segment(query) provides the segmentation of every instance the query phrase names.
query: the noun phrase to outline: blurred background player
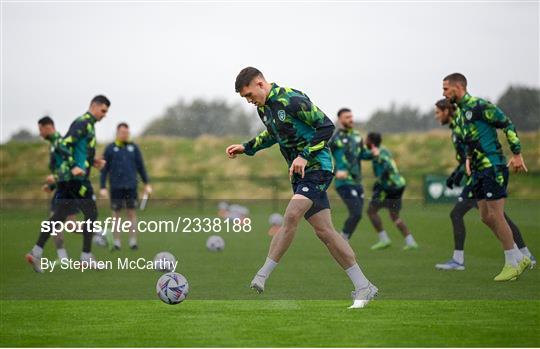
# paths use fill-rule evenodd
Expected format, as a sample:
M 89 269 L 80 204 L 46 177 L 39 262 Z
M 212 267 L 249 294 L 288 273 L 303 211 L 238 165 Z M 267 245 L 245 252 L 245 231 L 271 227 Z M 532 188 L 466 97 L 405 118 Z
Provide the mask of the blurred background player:
M 110 200 L 114 218 L 119 219 L 122 208 L 126 209 L 127 218 L 131 223 L 132 228 L 129 233 L 129 245 L 132 250 L 138 249 L 137 240 L 137 216 L 136 216 L 138 173 L 144 184 L 144 192 L 149 195 L 152 190 L 146 170 L 141 152 L 139 148 L 130 138 L 129 124 L 121 123 L 117 125 L 116 140 L 107 146 L 104 153 L 104 157 L 106 164 L 101 172 L 100 185 L 101 183 L 100 197 L 107 198 L 109 194 L 106 188 L 107 177 L 109 177 L 110 195 Z M 121 231 L 117 230 L 113 232 L 114 236 L 114 249 L 120 250 L 121 246 Z
M 377 294 L 377 288 L 365 277 L 356 261 L 356 257 L 350 246 L 335 230 L 332 224 L 329 202 L 326 191 L 331 182 L 333 167 L 330 151 L 327 144 L 333 134 L 334 126 L 329 118 L 311 102 L 304 93 L 287 87 L 281 87 L 274 83 L 268 83 L 260 71 L 252 67 L 247 67 L 238 74 L 235 84 L 235 90 L 250 103 L 256 105 L 259 116 L 267 129 L 245 144 L 234 144 L 227 147 L 226 152 L 229 158 L 234 158 L 239 154 L 253 155 L 257 152 L 278 143 L 282 154 L 287 162 L 294 195 L 291 199 L 285 212 L 283 225 L 279 232 L 272 238 L 267 259 L 251 282 L 251 287 L 260 293 L 264 291 L 265 282 L 291 244 L 302 216 L 309 222 L 318 237 L 325 245 L 334 258 L 347 273 L 355 287 L 352 295 L 354 302 L 352 308 L 362 308 Z
M 84 215 L 84 220 L 89 221 L 91 225 L 97 218 L 97 209 L 92 186 L 89 178 L 91 166 L 101 169 L 105 163 L 103 159 L 95 159 L 95 148 L 96 144 L 95 123 L 103 119 L 106 115 L 110 106 L 110 102 L 103 94 L 92 98 L 88 111 L 83 115 L 75 119 L 64 138 L 58 144 L 58 151 L 63 160 L 57 171 L 57 204 L 49 222 L 64 222 L 68 216 L 73 206 L 77 207 Z M 38 240 L 32 251 L 25 256 L 36 272 L 43 272 L 40 266 L 43 248 L 50 236 L 50 232 L 41 231 Z M 87 224 L 83 224 L 83 246 L 80 260 L 86 262 L 90 262 L 95 259 L 91 253 L 92 233 Z
M 52 216 L 57 206 L 57 175 L 58 170 L 63 161 L 62 155 L 59 153 L 62 149 L 60 144 L 62 137 L 60 133 L 56 130 L 53 119 L 48 116 L 43 116 L 38 122 L 39 135 L 50 143 L 49 152 L 50 157 L 49 164 L 50 173 L 46 178 L 46 184 L 43 185 L 42 189 L 48 193 L 54 192 L 53 193 L 50 205 L 50 216 Z M 66 250 L 64 247 L 64 232 L 59 232 L 54 238 L 55 245 L 57 250 L 58 259 L 67 259 L 68 255 Z M 66 221 L 75 221 L 78 210 L 75 206 L 68 207 Z
M 277 213 L 273 213 L 269 218 L 269 223 L 270 227 L 268 233 L 268 235 L 273 236 L 277 234 L 283 223 L 283 217 L 281 214 Z
M 342 235 L 346 240 L 350 239 L 362 217 L 362 213 L 364 200 L 364 193 L 361 181 L 361 160 L 368 160 L 372 158 L 371 154 L 365 147 L 361 136 L 359 132 L 353 128 L 354 124 L 353 115 L 350 109 L 346 108 L 341 108 L 337 114 L 339 127 L 329 143 L 336 168 L 335 181 L 336 190 L 347 207 L 349 216 L 344 223 L 342 231 Z
M 466 174 L 472 177 L 472 196 L 477 199 L 482 220 L 498 237 L 504 249 L 505 263 L 502 270 L 493 280 L 498 281 L 507 281 L 514 280 L 531 265 L 529 249 L 522 251 L 515 247 L 512 231 L 505 217 L 504 208 L 509 173 L 508 166 L 516 172 L 527 172 L 521 153 L 521 144 L 515 128 L 511 121 L 499 107 L 483 99 L 471 96 L 467 91 L 467 80 L 463 74 L 453 73 L 443 78 L 443 95 L 451 102 L 457 104 L 455 119 L 457 126 L 463 129 L 466 156 L 465 167 Z M 497 130 L 502 128 L 513 154 L 507 165 L 497 136 Z
M 465 177 L 465 185 L 459 198 L 451 212 L 450 216 L 452 222 L 455 248 L 451 259 L 444 263 L 436 264 L 436 268 L 442 270 L 464 270 L 464 245 L 466 234 L 464 219 L 465 214 L 473 208 L 478 208 L 477 202 L 472 195 L 472 190 L 471 186 L 472 178 L 465 174 L 465 165 L 466 153 L 462 127 L 457 127 L 454 118 L 457 106 L 446 99 L 441 99 L 435 103 L 435 111 L 436 119 L 443 125 L 448 125 L 452 133 L 451 137 L 456 153 L 457 166 L 447 180 L 447 186 L 451 189 L 455 186 L 459 186 Z M 505 212 L 505 218 L 512 231 L 513 238 L 517 246 L 524 254 L 528 253 L 533 268 L 537 261 L 530 253 L 523 239 L 520 230 Z
M 382 221 L 378 213 L 381 208 L 387 208 L 391 219 L 402 234 L 405 240 L 405 244 L 402 250 L 410 250 L 419 248 L 417 244 L 405 223 L 399 215 L 402 205 L 402 198 L 406 185 L 405 179 L 399 172 L 396 164 L 389 150 L 381 146 L 382 138 L 379 133 L 372 132 L 368 134 L 366 142 L 373 156 L 372 162 L 374 174 L 376 178 L 373 189 L 373 195 L 368 208 L 368 215 L 379 237 L 379 242 L 370 247 L 373 250 L 378 250 L 386 248 L 391 245 L 391 241 L 383 227 Z

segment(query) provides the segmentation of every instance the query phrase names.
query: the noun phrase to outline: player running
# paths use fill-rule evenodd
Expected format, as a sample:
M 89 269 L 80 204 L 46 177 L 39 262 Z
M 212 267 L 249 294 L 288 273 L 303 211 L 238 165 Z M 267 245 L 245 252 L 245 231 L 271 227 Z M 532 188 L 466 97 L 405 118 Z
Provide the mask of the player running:
M 466 158 L 465 165 L 466 174 L 472 177 L 471 187 L 473 197 L 477 199 L 482 221 L 494 232 L 501 242 L 504 250 L 505 264 L 502 270 L 493 280 L 498 281 L 516 280 L 523 271 L 531 265 L 531 260 L 515 247 L 511 229 L 504 215 L 504 207 L 509 174 L 508 167 L 512 168 L 515 172 L 528 172 L 521 154 L 521 144 L 514 126 L 508 117 L 495 105 L 478 97 L 472 97 L 467 91 L 467 81 L 464 75 L 457 73 L 446 76 L 443 80 L 443 94 L 450 102 L 458 104 L 455 114 L 455 122 L 463 131 Z M 507 165 L 502 149 L 497 137 L 497 129 L 503 129 L 513 155 Z
M 364 193 L 361 181 L 361 160 L 368 160 L 372 158 L 371 152 L 365 148 L 362 138 L 359 132 L 353 128 L 354 124 L 353 115 L 350 109 L 346 108 L 342 108 L 337 112 L 339 128 L 330 141 L 329 144 L 337 170 L 335 184 L 337 192 L 347 207 L 349 215 L 344 224 L 342 231 L 342 235 L 346 240 L 350 239 L 362 217 L 362 213 L 364 201 Z
M 458 165 L 447 180 L 447 186 L 451 189 L 455 186 L 459 186 L 465 177 L 465 185 L 458 200 L 450 213 L 453 229 L 455 247 L 452 258 L 447 263 L 436 264 L 436 268 L 442 270 L 465 270 L 464 259 L 464 245 L 466 234 L 464 219 L 465 214 L 473 208 L 478 208 L 477 201 L 473 198 L 471 184 L 472 178 L 465 175 L 465 145 L 463 137 L 463 130 L 455 124 L 455 112 L 457 107 L 447 99 L 443 99 L 436 102 L 435 107 L 435 111 L 436 119 L 443 125 L 449 125 L 452 135 L 451 139 L 455 149 Z M 526 246 L 519 229 L 505 213 L 505 218 L 512 231 L 513 238 L 520 251 L 531 259 L 531 269 L 537 262 Z
M 50 173 L 46 178 L 46 184 L 43 185 L 42 189 L 48 193 L 54 192 L 53 193 L 50 205 L 50 215 L 52 215 L 58 204 L 58 199 L 57 182 L 56 174 L 63 160 L 61 153 L 62 147 L 60 143 L 62 139 L 61 134 L 56 130 L 53 119 L 47 115 L 38 120 L 39 135 L 50 143 L 49 152 L 49 167 Z M 58 259 L 60 260 L 69 258 L 64 245 L 64 236 L 63 232 L 59 232 L 54 238 L 55 245 L 57 250 Z M 79 210 L 75 207 L 69 207 L 68 214 L 66 221 L 74 221 Z
M 105 96 L 99 95 L 92 99 L 89 109 L 85 114 L 77 118 L 71 125 L 66 135 L 59 144 L 61 149 L 59 153 L 62 157 L 63 161 L 58 169 L 57 205 L 53 214 L 49 219 L 50 222 L 64 222 L 73 206 L 77 208 L 85 215 L 85 221 L 89 221 L 91 225 L 97 218 L 97 209 L 92 186 L 89 180 L 91 166 L 101 169 L 105 162 L 101 159 L 95 159 L 95 148 L 96 144 L 95 131 L 95 123 L 103 119 L 106 115 L 110 106 L 110 102 Z M 50 232 L 42 230 L 36 243 L 31 252 L 26 255 L 26 259 L 33 267 L 36 272 L 43 272 L 40 266 L 40 262 L 45 244 L 49 238 Z M 83 246 L 80 260 L 90 264 L 95 260 L 91 252 L 92 233 L 87 224 L 83 224 Z
M 368 134 L 366 144 L 373 156 L 372 162 L 373 170 L 376 180 L 374 184 L 372 197 L 367 212 L 372 224 L 379 236 L 379 241 L 371 247 L 371 250 L 379 250 L 387 248 L 391 245 L 391 241 L 383 227 L 382 221 L 378 213 L 381 208 L 387 208 L 391 219 L 400 231 L 405 239 L 405 244 L 402 250 L 413 250 L 418 249 L 418 245 L 409 230 L 404 221 L 400 218 L 399 213 L 402 207 L 402 196 L 406 186 L 406 182 L 403 176 L 399 172 L 390 152 L 385 147 L 381 147 L 382 139 L 381 134 L 372 132 Z
M 272 238 L 267 259 L 252 281 L 250 286 L 260 293 L 264 291 L 265 283 L 269 276 L 291 244 L 302 216 L 308 221 L 321 241 L 325 244 L 333 257 L 346 272 L 356 289 L 352 292 L 354 302 L 351 308 L 363 308 L 377 293 L 377 288 L 365 277 L 356 261 L 355 254 L 349 245 L 335 230 L 332 224 L 329 202 L 326 191 L 331 182 L 333 166 L 329 149 L 327 144 L 334 130 L 334 126 L 331 121 L 321 110 L 316 107 L 304 93 L 287 87 L 281 87 L 274 83 L 268 83 L 260 71 L 252 67 L 247 67 L 238 74 L 235 85 L 236 91 L 249 102 L 257 106 L 258 113 L 266 129 L 247 143 L 231 145 L 225 150 L 230 159 L 240 154 L 252 155 L 277 143 L 289 167 L 289 176 L 292 183 L 293 195 L 284 214 L 284 220 L 281 230 Z
M 152 191 L 141 152 L 138 146 L 130 140 L 130 133 L 128 123 L 119 123 L 117 129 L 116 140 L 107 146 L 104 153 L 105 165 L 101 172 L 100 183 L 101 187 L 100 194 L 101 198 L 107 198 L 109 194 L 106 188 L 107 177 L 109 177 L 110 195 L 110 200 L 114 218 L 119 219 L 121 210 L 125 207 L 128 220 L 131 221 L 131 227 L 129 241 L 129 247 L 133 250 L 138 249 L 137 238 L 137 218 L 136 214 L 137 194 L 137 174 L 139 174 L 144 184 L 144 191 L 148 196 Z M 120 250 L 121 246 L 121 232 L 118 228 L 114 233 L 114 250 Z

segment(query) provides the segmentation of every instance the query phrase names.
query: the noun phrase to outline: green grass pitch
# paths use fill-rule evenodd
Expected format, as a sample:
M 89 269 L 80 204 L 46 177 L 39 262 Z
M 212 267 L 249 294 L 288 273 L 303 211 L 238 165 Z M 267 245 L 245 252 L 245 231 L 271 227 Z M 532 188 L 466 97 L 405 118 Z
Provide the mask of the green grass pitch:
M 0 346 L 232 346 L 352 347 L 357 346 L 428 346 L 519 347 L 540 345 L 540 274 L 538 270 L 528 270 L 516 282 L 496 283 L 491 280 L 503 265 L 501 246 L 480 221 L 477 211 L 472 210 L 466 218 L 468 233 L 465 256 L 467 270 L 463 272 L 443 272 L 434 270 L 434 264 L 450 258 L 453 246 L 449 213 L 451 205 L 425 206 L 417 202 L 404 202 L 403 216 L 421 247 L 418 251 L 402 252 L 402 239 L 384 216 L 393 245 L 388 250 L 373 252 L 368 248 L 377 239 L 365 216 L 351 242 L 365 273 L 379 288 L 380 296 L 365 309 L 349 310 L 351 285 L 346 275 L 333 260 L 305 222 L 301 224 L 293 245 L 267 283 L 266 293 L 259 295 L 248 289 L 249 282 L 265 258 L 268 246 L 267 219 L 272 210 L 271 204 L 262 202 L 245 202 L 251 210 L 254 230 L 250 233 L 221 233 L 227 244 L 222 253 L 209 253 L 204 246 L 209 233 L 148 233 L 139 235 L 140 249 L 134 252 L 126 248 L 127 237 L 122 252 L 110 253 L 105 248 L 93 247 L 98 259 L 115 259 L 119 257 L 152 257 L 159 251 L 167 250 L 179 257 L 179 270 L 190 282 L 190 294 L 184 303 L 172 306 L 163 303 L 155 296 L 155 284 L 160 274 L 153 271 L 58 271 L 39 275 L 32 272 L 22 257 L 35 242 L 40 222 L 47 214 L 44 208 L 3 208 L 0 214 Z M 507 212 L 520 227 L 532 252 L 540 255 L 539 203 L 531 200 L 523 201 L 513 200 Z M 207 202 L 205 211 L 198 211 L 195 205 L 165 206 L 150 202 L 147 210 L 140 214 L 141 219 L 174 219 L 178 216 L 215 216 L 215 202 Z M 80 236 L 69 235 L 66 242 L 70 257 L 78 259 L 81 243 Z M 334 224 L 339 228 L 346 215 L 341 203 L 332 201 Z M 44 256 L 55 257 L 54 245 L 50 240 Z M 109 213 L 104 205 L 100 212 L 101 220 Z

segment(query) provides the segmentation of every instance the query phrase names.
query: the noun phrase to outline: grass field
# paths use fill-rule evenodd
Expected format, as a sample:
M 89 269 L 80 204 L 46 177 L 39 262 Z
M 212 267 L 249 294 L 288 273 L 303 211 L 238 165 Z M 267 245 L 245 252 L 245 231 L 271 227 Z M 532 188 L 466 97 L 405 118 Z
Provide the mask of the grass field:
M 471 211 L 466 219 L 469 234 L 466 243 L 466 272 L 438 272 L 433 264 L 449 259 L 452 248 L 451 226 L 448 216 L 451 206 L 424 206 L 416 201 L 405 201 L 403 215 L 421 247 L 419 251 L 405 252 L 401 250 L 402 241 L 395 228 L 384 222 L 395 244 L 387 250 L 374 252 L 368 248 L 377 238 L 364 218 L 351 242 L 366 275 L 380 288 L 380 296 L 364 310 L 348 310 L 351 283 L 304 222 L 301 226 L 292 247 L 269 280 L 264 294 L 258 295 L 248 289 L 249 281 L 264 260 L 269 240 L 266 234 L 268 215 L 273 211 L 269 202 L 244 202 L 251 210 L 254 231 L 247 233 L 220 233 L 226 239 L 226 249 L 220 253 L 207 252 L 204 241 L 211 234 L 195 233 L 147 233 L 140 236 L 140 249 L 135 252 L 127 249 L 114 253 L 98 247 L 93 248 L 97 258 L 105 260 L 120 257 L 152 257 L 159 251 L 167 250 L 176 255 L 180 262 L 178 270 L 190 281 L 190 294 L 183 304 L 172 306 L 161 303 L 155 295 L 155 284 L 160 274 L 154 271 L 57 271 L 40 275 L 33 273 L 22 257 L 33 245 L 46 210 L 39 208 L 3 208 L 0 214 L 2 231 L 0 245 L 1 330 L 0 345 L 9 346 L 310 346 L 540 346 L 540 273 L 536 270 L 526 271 L 517 282 L 496 283 L 491 280 L 503 265 L 503 257 L 499 244 L 481 223 L 477 211 Z M 520 227 L 532 252 L 540 253 L 540 225 L 537 220 L 540 204 L 533 200 L 514 200 L 507 211 Z M 188 204 L 169 207 L 152 203 L 141 215 L 140 219 L 174 219 L 178 217 L 215 216 L 215 202 L 207 202 L 203 212 Z M 80 254 L 81 237 L 71 234 L 67 239 L 68 250 L 74 259 Z M 340 227 L 346 213 L 340 202 L 333 201 L 335 225 Z M 44 256 L 56 257 L 51 240 Z M 104 218 L 109 211 L 104 208 L 100 217 Z

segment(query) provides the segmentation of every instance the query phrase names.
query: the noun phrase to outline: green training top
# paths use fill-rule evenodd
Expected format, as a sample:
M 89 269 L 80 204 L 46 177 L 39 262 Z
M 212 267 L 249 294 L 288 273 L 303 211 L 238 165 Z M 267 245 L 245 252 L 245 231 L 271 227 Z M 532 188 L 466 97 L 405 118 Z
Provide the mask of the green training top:
M 373 157 L 370 151 L 365 148 L 362 137 L 358 131 L 352 128 L 348 129 L 340 127 L 331 139 L 329 144 L 337 171 L 347 171 L 347 178 L 343 179 L 336 179 L 335 184 L 337 188 L 346 185 L 361 185 L 361 160 L 369 160 Z
M 259 116 L 266 127 L 259 135 L 244 144 L 246 155 L 253 155 L 257 152 L 278 143 L 289 168 L 296 157 L 300 156 L 307 160 L 305 172 L 316 170 L 334 171 L 330 151 L 327 143 L 331 137 L 334 130 L 334 126 L 330 119 L 316 106 L 311 102 L 307 95 L 300 91 L 285 87 L 281 87 L 273 83 L 266 100 L 265 105 L 257 108 Z M 292 179 L 293 184 L 300 179 L 300 174 L 295 174 Z
M 383 147 L 380 147 L 380 152 L 378 156 L 374 156 L 372 160 L 373 170 L 376 180 L 375 185 L 380 185 L 384 189 L 399 189 L 405 186 L 406 182 L 403 176 L 399 172 L 396 164 L 392 157 L 392 155 L 389 150 Z

